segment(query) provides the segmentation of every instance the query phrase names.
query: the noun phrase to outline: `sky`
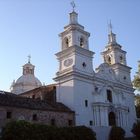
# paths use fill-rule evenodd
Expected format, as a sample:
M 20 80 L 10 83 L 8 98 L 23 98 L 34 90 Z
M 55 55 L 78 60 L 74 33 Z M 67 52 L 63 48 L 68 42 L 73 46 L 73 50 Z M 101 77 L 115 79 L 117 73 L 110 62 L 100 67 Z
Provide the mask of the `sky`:
M 72 8 L 70 4 L 72 0 L 0 0 L 0 67 L 0 90 L 4 90 L 9 91 L 10 86 L 13 80 L 17 80 L 22 74 L 22 67 L 28 60 L 28 55 L 31 55 L 31 62 L 35 67 L 35 74 L 38 79 L 43 83 L 48 84 L 54 83 L 53 79 L 55 75 L 58 70 L 58 62 L 55 55 L 57 52 L 61 51 L 61 41 L 58 34 L 62 32 L 64 27 L 69 24 L 69 13 L 72 12 Z M 91 51 L 95 52 L 93 60 L 93 69 L 97 68 L 103 61 L 101 54 L 107 44 L 108 40 L 108 24 L 111 19 L 113 30 L 117 37 L 117 41 L 127 53 L 127 65 L 132 67 L 131 74 L 132 80 L 137 70 L 138 60 L 140 60 L 140 7 L 140 0 L 75 0 L 76 7 L 75 10 L 78 14 L 78 20 L 80 24 L 84 26 L 86 31 L 90 32 L 89 47 Z

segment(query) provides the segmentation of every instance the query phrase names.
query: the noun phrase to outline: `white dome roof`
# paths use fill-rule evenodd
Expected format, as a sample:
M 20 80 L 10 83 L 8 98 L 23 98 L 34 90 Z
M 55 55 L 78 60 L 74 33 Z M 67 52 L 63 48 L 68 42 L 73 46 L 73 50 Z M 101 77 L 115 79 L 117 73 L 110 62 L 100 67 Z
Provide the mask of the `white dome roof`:
M 11 89 L 11 93 L 12 92 L 16 94 L 19 94 L 33 89 L 38 87 L 42 86 L 41 82 L 34 76 L 34 70 L 35 66 L 30 63 L 30 61 L 24 65 L 23 68 L 23 75 L 17 79 L 17 81 L 12 83 Z
M 28 75 L 23 75 L 19 78 L 17 80 L 14 84 L 13 82 L 11 93 L 12 92 L 16 94 L 19 94 L 25 92 L 36 88 L 42 86 L 41 82 L 33 75 L 31 74 L 26 74 Z
M 33 75 L 29 74 L 27 75 L 23 75 L 19 78 L 17 79 L 16 84 L 22 84 L 23 86 L 26 85 L 39 86 L 41 86 L 42 85 L 40 81 L 39 82 L 38 78 L 37 78 Z

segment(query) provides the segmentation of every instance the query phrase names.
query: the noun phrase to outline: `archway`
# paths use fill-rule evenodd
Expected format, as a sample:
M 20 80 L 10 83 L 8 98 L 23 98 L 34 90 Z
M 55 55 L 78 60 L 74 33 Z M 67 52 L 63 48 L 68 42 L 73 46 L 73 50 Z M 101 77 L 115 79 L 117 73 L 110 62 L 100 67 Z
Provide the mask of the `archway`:
M 110 112 L 108 116 L 109 124 L 109 126 L 115 126 L 116 124 L 116 116 L 114 112 Z
M 112 103 L 112 91 L 111 90 L 107 90 L 107 100 Z

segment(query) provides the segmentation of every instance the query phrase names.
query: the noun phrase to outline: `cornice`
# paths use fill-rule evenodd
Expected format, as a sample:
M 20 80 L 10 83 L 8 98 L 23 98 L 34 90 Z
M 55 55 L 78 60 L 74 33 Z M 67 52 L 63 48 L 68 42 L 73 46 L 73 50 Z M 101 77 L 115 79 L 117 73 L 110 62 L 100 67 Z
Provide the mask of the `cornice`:
M 77 79 L 83 81 L 90 81 L 90 83 L 93 83 L 93 77 L 94 73 L 90 74 L 92 73 L 87 73 L 75 71 L 69 71 L 69 72 L 61 74 L 62 73 L 58 73 L 57 75 L 58 76 L 53 79 L 56 81 L 60 81 L 58 82 L 62 81 L 66 81 L 64 80 L 69 79 L 68 81 L 73 79 Z
M 87 80 L 85 81 L 89 81 L 93 83 L 93 85 L 96 85 L 96 83 L 101 83 L 99 84 L 111 86 L 115 88 L 115 90 L 120 89 L 124 91 L 125 92 L 129 93 L 133 93 L 134 91 L 133 87 L 131 86 L 133 85 L 128 85 L 121 83 L 118 81 L 112 81 L 101 79 L 103 78 L 96 77 L 96 74 L 92 73 L 94 74 L 87 74 L 75 71 L 76 72 L 72 71 L 69 71 L 69 72 L 61 74 L 60 73 L 57 75 L 58 76 L 53 79 L 58 82 L 59 80 L 59 82 L 61 81 L 65 81 L 66 79 L 73 80 L 71 79 L 76 79 L 84 81 Z
M 126 65 L 120 64 L 121 63 L 116 63 L 112 65 L 109 66 L 113 69 L 123 69 L 124 71 L 128 71 L 129 69 L 129 72 L 132 68 Z
M 76 45 L 72 46 L 71 46 L 68 48 L 55 54 L 57 57 L 58 58 L 60 59 L 69 55 L 70 54 L 74 54 L 72 53 L 76 54 L 74 53 L 80 54 L 84 56 L 91 57 L 93 57 L 94 53 L 94 52 L 91 51 L 83 48 Z
M 133 87 L 131 86 L 133 85 L 127 85 L 118 81 L 113 81 L 105 80 L 101 78 L 96 76 L 96 72 L 95 75 L 93 79 L 95 84 L 98 83 L 105 85 L 109 85 L 108 86 L 110 85 L 115 88 L 117 89 L 121 89 L 125 91 L 126 92 L 128 92 L 133 93 L 134 91 Z
M 89 37 L 90 35 L 90 33 L 84 30 L 84 27 L 78 24 L 71 24 L 69 25 L 64 28 L 65 30 L 61 33 L 59 35 L 60 37 L 64 36 L 70 32 L 72 31 L 76 31 L 76 30 L 84 34 Z
M 101 52 L 101 54 L 107 54 L 112 52 L 113 51 L 118 51 L 126 54 L 126 51 L 122 50 L 120 46 L 121 45 L 116 44 L 118 45 L 111 46 L 113 45 L 108 45 L 104 48 L 106 48 L 105 51 Z M 109 48 L 110 48 L 110 49 L 109 50 Z
M 96 107 L 104 107 L 113 108 L 119 110 L 121 110 L 128 111 L 128 107 L 120 104 L 115 104 L 107 102 L 106 103 L 104 102 L 95 102 L 91 104 L 93 105 L 91 106 Z

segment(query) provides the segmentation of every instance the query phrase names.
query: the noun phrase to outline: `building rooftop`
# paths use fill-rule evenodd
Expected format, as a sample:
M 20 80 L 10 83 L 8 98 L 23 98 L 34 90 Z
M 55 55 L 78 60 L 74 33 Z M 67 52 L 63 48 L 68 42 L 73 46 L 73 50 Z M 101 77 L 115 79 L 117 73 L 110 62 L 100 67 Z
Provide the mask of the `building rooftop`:
M 28 109 L 41 110 L 55 111 L 64 112 L 74 112 L 72 111 L 67 107 L 64 104 L 56 102 L 54 103 L 48 103 L 47 101 L 38 99 L 33 99 L 19 96 L 9 92 L 1 91 L 0 92 L 0 106 L 7 106 L 11 107 L 24 108 Z

